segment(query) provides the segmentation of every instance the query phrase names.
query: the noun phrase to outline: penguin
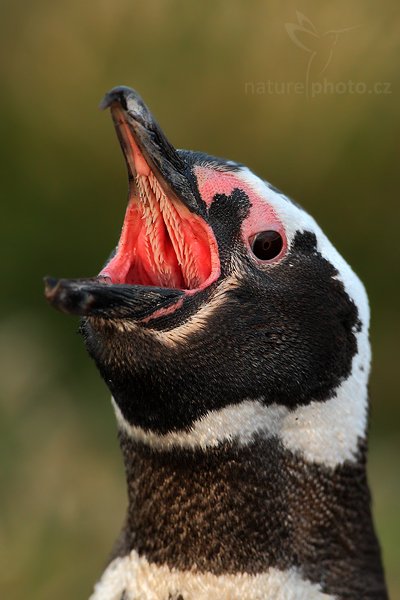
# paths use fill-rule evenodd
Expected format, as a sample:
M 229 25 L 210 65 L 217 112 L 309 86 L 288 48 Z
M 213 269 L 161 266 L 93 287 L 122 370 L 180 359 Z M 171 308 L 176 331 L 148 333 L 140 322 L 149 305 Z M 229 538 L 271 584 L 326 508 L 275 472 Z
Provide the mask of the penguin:
M 110 111 L 127 166 L 129 195 L 119 243 L 98 275 L 88 279 L 46 279 L 45 294 L 50 304 L 64 313 L 81 316 L 80 330 L 88 351 L 112 395 L 127 480 L 128 507 L 124 525 L 108 563 L 91 596 L 93 600 L 386 600 L 387 596 L 379 544 L 374 528 L 367 474 L 368 377 L 370 368 L 369 307 L 364 285 L 307 212 L 301 206 L 241 164 L 202 153 L 175 149 L 137 92 L 122 85 L 107 93 L 101 106 Z

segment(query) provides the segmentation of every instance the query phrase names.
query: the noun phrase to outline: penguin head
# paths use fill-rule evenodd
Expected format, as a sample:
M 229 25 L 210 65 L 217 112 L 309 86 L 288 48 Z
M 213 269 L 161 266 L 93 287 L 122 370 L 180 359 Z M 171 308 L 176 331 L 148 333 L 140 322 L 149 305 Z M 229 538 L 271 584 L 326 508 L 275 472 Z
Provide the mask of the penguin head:
M 82 330 L 88 350 L 111 391 L 121 418 L 132 426 L 160 434 L 188 429 L 211 412 L 254 400 L 266 407 L 277 406 L 289 411 L 333 398 L 345 381 L 355 380 L 355 388 L 365 389 L 369 370 L 368 301 L 362 284 L 313 219 L 301 207 L 240 164 L 195 152 L 174 149 L 137 93 L 129 88 L 117 87 L 106 95 L 102 106 L 110 109 L 127 165 L 129 184 L 129 199 L 119 243 L 97 278 L 83 280 L 47 280 L 47 299 L 64 312 L 82 315 Z

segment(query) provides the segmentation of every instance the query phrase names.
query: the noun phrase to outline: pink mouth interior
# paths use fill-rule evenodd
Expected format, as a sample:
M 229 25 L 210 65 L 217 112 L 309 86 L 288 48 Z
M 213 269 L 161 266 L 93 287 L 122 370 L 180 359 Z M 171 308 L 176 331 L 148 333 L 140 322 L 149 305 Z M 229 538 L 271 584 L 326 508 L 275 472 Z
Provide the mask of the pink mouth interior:
M 124 115 L 120 109 L 114 110 L 113 117 L 131 153 L 127 158 L 135 179 L 125 216 L 123 227 L 116 254 L 99 275 L 108 278 L 114 283 L 175 288 L 191 291 L 205 288 L 218 277 L 220 268 L 217 246 L 212 230 L 201 217 L 193 213 L 180 201 L 174 197 L 168 197 L 140 151 L 125 120 Z

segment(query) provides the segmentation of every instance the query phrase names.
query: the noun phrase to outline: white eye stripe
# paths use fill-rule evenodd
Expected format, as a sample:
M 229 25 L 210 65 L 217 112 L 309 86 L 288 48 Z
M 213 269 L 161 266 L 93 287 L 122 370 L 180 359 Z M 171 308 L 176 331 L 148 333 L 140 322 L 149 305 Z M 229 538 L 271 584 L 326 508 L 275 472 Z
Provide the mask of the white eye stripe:
M 368 300 L 362 283 L 332 245 L 312 218 L 302 209 L 271 189 L 248 170 L 244 168 L 238 175 L 258 194 L 263 196 L 272 206 L 285 228 L 289 247 L 298 231 L 310 231 L 316 235 L 318 252 L 335 267 L 338 273 L 335 277 L 342 282 L 347 293 L 356 305 L 362 326 L 360 331 L 354 331 L 357 341 L 357 353 L 353 358 L 350 376 L 336 389 L 334 397 L 324 402 L 312 402 L 307 406 L 300 407 L 292 411 L 280 405 L 265 406 L 261 400 L 244 399 L 241 403 L 210 412 L 204 417 L 194 422 L 189 432 L 176 432 L 160 435 L 130 425 L 116 407 L 117 418 L 120 426 L 130 438 L 140 441 L 160 450 L 168 450 L 175 447 L 208 449 L 228 440 L 233 440 L 241 446 L 250 443 L 256 433 L 266 437 L 277 436 L 288 450 L 298 452 L 308 461 L 334 468 L 345 461 L 355 459 L 359 441 L 366 433 L 368 399 L 367 386 L 370 364 L 370 347 L 368 338 L 369 312 Z M 223 301 L 225 288 L 237 284 L 235 278 L 221 287 L 220 292 L 203 314 L 202 310 L 189 322 L 183 325 L 179 334 L 183 340 L 197 329 L 202 319 L 207 319 L 212 307 L 220 305 Z M 169 333 L 171 343 L 178 339 L 177 330 Z M 234 271 L 240 272 L 240 267 L 232 258 Z M 166 334 L 158 333 L 160 339 L 166 340 Z
M 309 231 L 315 234 L 317 242 L 317 249 L 320 254 L 333 265 L 338 272 L 337 278 L 343 283 L 346 292 L 355 304 L 358 310 L 360 319 L 365 327 L 369 328 L 369 306 L 367 296 L 363 284 L 351 268 L 331 243 L 313 218 L 303 209 L 272 189 L 263 181 L 251 172 L 248 168 L 243 167 L 236 175 L 260 197 L 273 208 L 284 227 L 287 238 L 288 247 L 290 248 L 297 232 Z

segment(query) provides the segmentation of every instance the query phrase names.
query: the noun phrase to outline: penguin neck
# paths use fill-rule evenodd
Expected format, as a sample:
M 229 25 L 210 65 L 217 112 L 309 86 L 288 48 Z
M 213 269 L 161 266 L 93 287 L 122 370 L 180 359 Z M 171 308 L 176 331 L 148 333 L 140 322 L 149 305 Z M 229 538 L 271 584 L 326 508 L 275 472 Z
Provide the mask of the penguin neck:
M 171 572 L 196 572 L 217 577 L 234 576 L 239 573 L 257 577 L 267 573 L 300 574 L 303 581 L 318 586 L 324 580 L 323 598 L 340 597 L 345 585 L 349 598 L 384 598 L 383 578 L 378 546 L 371 521 L 369 492 L 365 472 L 365 443 L 359 443 L 356 461 L 346 463 L 334 469 L 310 463 L 284 447 L 279 438 L 255 435 L 250 443 L 243 445 L 226 441 L 215 447 L 204 449 L 172 448 L 160 451 L 133 439 L 121 430 L 120 441 L 126 469 L 129 502 L 126 524 L 116 548 L 116 560 L 134 556 L 157 569 L 167 569 Z M 382 590 L 381 595 L 369 596 L 368 588 Z M 137 569 L 136 561 L 129 560 L 124 567 Z

